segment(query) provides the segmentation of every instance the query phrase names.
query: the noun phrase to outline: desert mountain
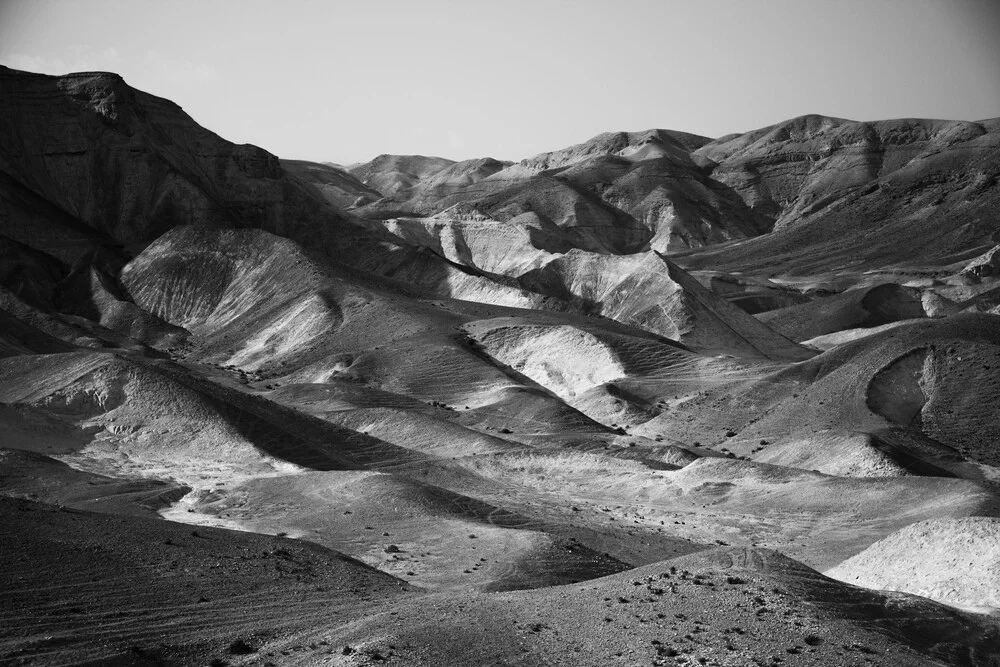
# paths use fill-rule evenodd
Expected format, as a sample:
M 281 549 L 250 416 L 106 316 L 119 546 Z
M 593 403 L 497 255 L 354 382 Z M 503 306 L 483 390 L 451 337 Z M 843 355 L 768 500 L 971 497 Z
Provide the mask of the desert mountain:
M 134 89 L 113 73 L 41 76 L 3 68 L 0 75 L 0 510 L 3 523 L 0 662 L 15 664 L 424 664 L 995 665 L 1000 658 L 996 572 L 1000 564 L 1000 394 L 1000 243 L 994 222 L 1000 195 L 997 121 L 848 121 L 812 115 L 718 140 L 675 131 L 615 132 L 518 162 L 385 155 L 352 167 L 282 159 L 253 146 L 236 146 L 203 128 L 173 103 Z
M 709 140 L 692 135 L 656 130 L 640 133 L 610 133 L 568 149 L 540 155 L 509 166 L 494 161 L 463 163 L 449 167 L 450 177 L 442 183 L 438 173 L 411 187 L 393 190 L 385 199 L 365 207 L 361 214 L 377 218 L 440 214 L 455 218 L 484 217 L 501 222 L 518 221 L 555 237 L 547 243 L 557 249 L 559 239 L 585 249 L 620 253 L 693 247 L 734 238 L 746 238 L 766 230 L 758 225 L 743 202 L 694 162 L 689 150 Z M 465 176 L 475 167 L 475 177 L 454 178 L 457 166 Z
M 750 133 L 723 138 L 699 149 L 699 155 L 717 179 L 735 189 L 750 207 L 773 223 L 775 232 L 734 247 L 722 247 L 700 254 L 691 264 L 716 269 L 745 270 L 767 260 L 773 272 L 812 273 L 869 269 L 939 267 L 974 256 L 996 243 L 993 219 L 998 204 L 997 179 L 1000 172 L 1000 119 L 969 122 L 905 119 L 865 123 L 808 115 Z

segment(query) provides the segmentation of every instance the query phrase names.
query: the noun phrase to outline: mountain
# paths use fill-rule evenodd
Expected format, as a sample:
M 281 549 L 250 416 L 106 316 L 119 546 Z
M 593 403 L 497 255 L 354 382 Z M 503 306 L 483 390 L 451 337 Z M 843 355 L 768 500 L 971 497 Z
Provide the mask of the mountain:
M 423 184 L 390 192 L 385 199 L 366 206 L 362 214 L 373 217 L 441 214 L 456 217 L 478 216 L 503 222 L 518 220 L 589 250 L 620 252 L 663 251 L 750 236 L 764 231 L 739 199 L 692 161 L 690 150 L 708 139 L 691 135 L 655 130 L 641 133 L 615 133 L 600 135 L 586 143 L 505 166 L 492 160 L 488 170 L 478 169 L 477 177 L 450 182 L 447 189 Z
M 737 191 L 750 208 L 772 221 L 775 232 L 736 246 L 713 249 L 692 257 L 690 265 L 744 271 L 769 261 L 772 272 L 817 273 L 824 271 L 860 271 L 869 269 L 939 267 L 971 257 L 997 242 L 992 216 L 998 205 L 998 176 L 1000 169 L 1000 118 L 976 122 L 905 119 L 862 123 L 819 116 L 805 116 L 742 135 L 722 138 L 699 149 L 698 155 L 715 177 Z
M 282 159 L 254 146 L 232 144 L 198 124 L 173 103 L 132 88 L 115 73 L 42 76 L 3 68 L 0 72 L 0 398 L 0 565 L 12 583 L 0 592 L 0 662 L 118 664 L 609 664 L 995 665 L 1000 658 L 995 577 L 1000 538 L 999 382 L 1000 353 L 997 122 L 896 120 L 862 123 L 813 115 L 718 140 L 675 131 L 614 132 L 517 162 L 390 155 L 352 166 Z
M 437 157 L 390 155 L 383 154 L 369 162 L 351 166 L 346 170 L 353 176 L 367 186 L 371 187 L 384 196 L 412 187 L 425 178 L 455 164 L 455 161 Z

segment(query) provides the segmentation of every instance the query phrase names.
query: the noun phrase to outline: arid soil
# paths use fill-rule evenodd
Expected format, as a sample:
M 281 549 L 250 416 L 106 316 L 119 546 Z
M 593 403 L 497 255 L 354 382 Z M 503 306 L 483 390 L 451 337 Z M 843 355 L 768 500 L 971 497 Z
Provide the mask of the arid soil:
M 852 121 L 811 115 L 718 140 L 675 131 L 615 132 L 518 162 L 387 155 L 350 167 L 282 159 L 250 145 L 237 146 L 201 127 L 172 102 L 136 90 L 115 74 L 40 75 L 0 69 L 0 665 L 216 665 L 1000 665 L 1000 182 L 1000 121 Z

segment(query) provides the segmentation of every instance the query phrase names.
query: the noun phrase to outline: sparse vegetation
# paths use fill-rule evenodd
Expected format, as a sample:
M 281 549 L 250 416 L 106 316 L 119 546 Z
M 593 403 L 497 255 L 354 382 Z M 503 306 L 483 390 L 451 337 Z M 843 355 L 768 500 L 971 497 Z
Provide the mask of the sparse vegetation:
M 277 157 L 207 132 L 176 107 L 103 72 L 47 78 L 0 68 L 4 94 L 0 296 L 1 570 L 14 585 L 1 592 L 0 662 L 255 664 L 381 663 L 819 664 L 993 661 L 1000 643 L 996 622 L 963 608 L 995 606 L 997 587 L 990 569 L 1000 530 L 988 510 L 999 503 L 991 475 L 1000 391 L 1000 253 L 992 221 L 1000 191 L 990 169 L 1000 137 L 997 123 L 900 120 L 868 124 L 809 115 L 752 133 L 711 139 L 660 130 L 612 134 L 515 164 L 390 155 L 344 168 Z M 882 590 L 939 596 L 952 610 L 921 598 Z

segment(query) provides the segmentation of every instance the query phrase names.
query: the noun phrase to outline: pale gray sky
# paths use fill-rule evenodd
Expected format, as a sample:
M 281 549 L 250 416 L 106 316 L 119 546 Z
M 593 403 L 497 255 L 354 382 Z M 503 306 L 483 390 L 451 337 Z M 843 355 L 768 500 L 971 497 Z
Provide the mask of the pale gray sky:
M 282 157 L 349 163 L 388 153 L 519 159 L 579 142 L 603 131 L 669 128 L 713 136 L 752 129 L 810 112 L 863 120 L 899 117 L 926 117 L 976 120 L 1000 115 L 1000 3 L 988 0 L 333 0 L 0 0 L 0 64 L 47 73 L 93 70 L 117 71 L 133 86 L 177 102 L 201 124 L 233 141 L 257 144 Z

